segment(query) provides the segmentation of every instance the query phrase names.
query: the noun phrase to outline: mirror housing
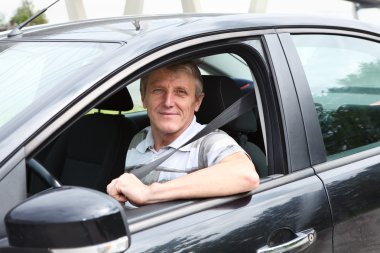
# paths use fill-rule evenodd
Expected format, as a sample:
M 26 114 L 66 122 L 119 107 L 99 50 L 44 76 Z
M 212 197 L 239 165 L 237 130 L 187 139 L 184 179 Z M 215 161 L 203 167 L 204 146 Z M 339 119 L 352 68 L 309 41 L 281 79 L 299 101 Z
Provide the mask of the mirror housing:
M 12 247 L 28 249 L 48 249 L 52 252 L 60 253 L 69 252 L 101 252 L 110 253 L 123 252 L 129 248 L 130 244 L 130 234 L 125 213 L 122 206 L 115 200 L 111 197 L 103 193 L 90 189 L 79 187 L 64 186 L 64 187 L 50 189 L 37 194 L 18 205 L 8 212 L 5 218 L 5 221 L 9 244 Z

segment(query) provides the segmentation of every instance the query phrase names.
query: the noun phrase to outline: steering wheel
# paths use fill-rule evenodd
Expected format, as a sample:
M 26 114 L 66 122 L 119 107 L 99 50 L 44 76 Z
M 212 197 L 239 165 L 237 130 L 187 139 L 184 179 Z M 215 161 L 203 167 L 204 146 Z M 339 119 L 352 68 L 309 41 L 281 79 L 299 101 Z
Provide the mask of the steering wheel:
M 61 183 L 41 164 L 36 160 L 33 158 L 29 160 L 28 159 L 27 164 L 36 174 L 38 176 L 51 187 L 56 188 L 62 187 Z

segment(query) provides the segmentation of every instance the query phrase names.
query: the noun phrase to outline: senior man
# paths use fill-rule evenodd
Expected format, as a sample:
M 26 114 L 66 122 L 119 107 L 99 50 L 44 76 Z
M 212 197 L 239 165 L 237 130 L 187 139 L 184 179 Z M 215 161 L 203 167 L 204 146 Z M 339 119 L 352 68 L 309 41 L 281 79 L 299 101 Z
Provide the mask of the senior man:
M 140 89 L 143 104 L 147 111 L 150 122 L 150 126 L 137 133 L 131 142 L 126 159 L 126 173 L 115 179 L 107 186 L 107 193 L 120 202 L 129 202 L 135 205 L 142 205 L 179 199 L 187 199 L 224 196 L 250 191 L 259 185 L 259 177 L 251 160 L 241 147 L 228 135 L 222 131 L 217 130 L 202 138 L 181 148 L 141 180 L 133 174 L 133 170 L 169 153 L 174 149 L 179 147 L 203 128 L 204 126 L 196 122 L 195 112 L 199 109 L 204 96 L 201 75 L 196 65 L 191 62 L 185 62 L 154 70 L 141 79 Z

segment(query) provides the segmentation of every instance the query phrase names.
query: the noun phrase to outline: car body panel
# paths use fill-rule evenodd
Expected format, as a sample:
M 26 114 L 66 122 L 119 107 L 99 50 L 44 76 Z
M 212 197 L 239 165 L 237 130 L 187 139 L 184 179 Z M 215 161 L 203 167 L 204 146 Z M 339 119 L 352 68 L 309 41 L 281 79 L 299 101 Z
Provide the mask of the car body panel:
M 287 155 L 289 166 L 291 169 L 295 171 L 302 168 L 307 168 L 310 164 L 309 158 L 307 152 L 307 144 L 306 137 L 304 133 L 305 129 L 303 125 L 302 118 L 296 91 L 294 86 L 292 77 L 279 39 L 277 35 L 265 35 L 267 45 L 270 52 L 271 62 L 273 65 L 273 70 L 277 83 L 276 87 L 278 94 L 278 103 L 281 109 L 283 120 L 283 131 L 287 136 L 285 137 L 287 144 Z
M 335 252 L 377 252 L 379 248 L 379 240 L 380 236 L 378 232 L 379 217 L 380 211 L 380 182 L 380 148 L 377 148 L 377 155 L 365 158 L 361 154 L 360 159 L 346 161 L 350 158 L 343 158 L 315 167 L 318 174 L 325 184 L 328 195 L 331 205 L 334 224 L 334 246 Z
M 14 155 L 5 165 L 1 167 L 0 172 L 0 197 L 1 201 L 0 210 L 0 217 L 2 217 L 0 221 L 0 245 L 2 244 L 1 241 L 2 238 L 6 237 L 6 232 L 3 218 L 7 213 L 10 209 L 22 201 L 27 198 L 26 183 L 26 174 L 25 167 L 24 150 L 22 149 Z
M 184 216 L 154 227 L 134 233 L 132 232 L 132 245 L 128 252 L 237 252 L 253 252 L 267 244 L 272 232 L 283 229 L 290 229 L 297 232 L 313 227 L 317 232 L 318 240 L 310 247 L 308 252 L 332 252 L 332 241 L 331 216 L 323 185 L 319 179 L 313 175 L 313 171 L 310 169 L 298 174 L 300 180 L 287 184 L 272 187 L 249 196 L 238 199 L 229 203 L 214 206 L 205 210 L 200 210 L 194 214 Z M 138 225 L 130 221 L 131 228 Z M 166 214 L 170 215 L 170 211 Z
M 350 20 L 337 19 L 324 17 L 324 18 L 310 16 L 271 14 L 183 14 L 179 15 L 164 15 L 120 17 L 92 20 L 77 21 L 64 24 L 37 26 L 25 29 L 23 38 L 46 39 L 70 39 L 124 41 L 128 42 L 134 38 L 138 38 L 150 33 L 155 35 L 160 40 L 149 43 L 161 44 L 165 40 L 169 42 L 188 37 L 225 31 L 260 29 L 306 27 L 342 28 L 347 29 L 378 33 L 380 28 L 372 24 Z M 138 28 L 134 25 L 135 21 L 139 24 Z M 169 32 L 177 29 L 178 33 Z M 167 36 L 159 36 L 163 34 Z
M 322 162 L 326 161 L 326 157 L 324 153 L 319 150 L 324 150 L 324 146 L 322 136 L 320 129 L 317 115 L 314 104 L 312 102 L 313 100 L 310 89 L 307 83 L 307 80 L 297 53 L 295 48 L 292 42 L 289 34 L 285 33 L 281 33 L 279 36 L 283 47 L 286 54 L 286 58 L 289 64 L 291 70 L 291 74 L 295 84 L 296 88 L 297 96 L 299 100 L 303 123 L 305 126 L 306 135 L 308 146 L 308 150 L 318 150 L 315 152 L 309 152 L 310 159 L 312 164 L 318 164 Z

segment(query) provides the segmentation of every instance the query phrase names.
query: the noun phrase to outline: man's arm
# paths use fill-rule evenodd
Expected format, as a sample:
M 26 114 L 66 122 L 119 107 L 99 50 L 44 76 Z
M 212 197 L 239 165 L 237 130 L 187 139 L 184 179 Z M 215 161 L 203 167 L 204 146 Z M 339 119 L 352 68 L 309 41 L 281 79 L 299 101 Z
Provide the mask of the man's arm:
M 107 193 L 122 203 L 128 201 L 136 205 L 141 205 L 180 199 L 187 199 L 211 197 L 224 196 L 250 191 L 258 187 L 259 183 L 259 177 L 251 160 L 242 152 L 237 152 L 226 157 L 217 164 L 194 172 L 182 177 L 163 183 L 154 183 L 148 186 L 142 183 L 137 177 L 132 174 L 125 173 L 118 178 L 113 180 L 107 187 Z

